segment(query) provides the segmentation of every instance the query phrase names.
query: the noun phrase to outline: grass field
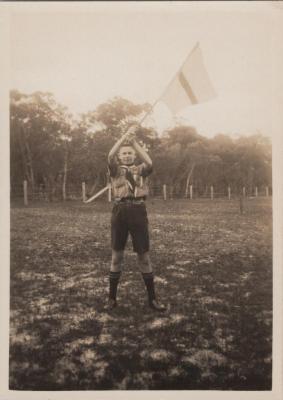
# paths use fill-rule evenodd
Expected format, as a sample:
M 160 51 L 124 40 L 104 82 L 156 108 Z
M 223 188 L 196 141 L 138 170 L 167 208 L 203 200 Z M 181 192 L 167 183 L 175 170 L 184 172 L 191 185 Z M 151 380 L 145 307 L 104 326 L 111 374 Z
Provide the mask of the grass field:
M 272 357 L 272 217 L 271 198 L 246 199 L 244 213 L 240 215 L 238 200 L 199 201 L 177 200 L 172 201 L 148 200 L 151 240 L 151 256 L 154 267 L 158 297 L 169 306 L 165 314 L 156 314 L 147 307 L 145 288 L 129 241 L 125 256 L 124 270 L 118 292 L 119 307 L 110 313 L 104 309 L 108 293 L 108 270 L 111 256 L 109 230 L 111 204 L 101 202 L 84 205 L 74 202 L 31 205 L 25 208 L 16 204 L 11 206 L 11 294 L 10 335 L 10 389 L 31 390 L 77 390 L 138 389 L 163 390 L 167 389 L 220 390 L 271 390 Z

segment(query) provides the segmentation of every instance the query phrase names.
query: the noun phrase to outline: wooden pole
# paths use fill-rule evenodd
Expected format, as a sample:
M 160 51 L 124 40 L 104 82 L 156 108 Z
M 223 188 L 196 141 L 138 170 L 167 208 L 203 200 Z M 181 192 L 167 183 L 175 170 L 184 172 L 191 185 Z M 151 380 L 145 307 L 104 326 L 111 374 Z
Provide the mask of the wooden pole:
M 193 185 L 190 185 L 190 198 L 192 201 L 193 197 Z
M 28 189 L 27 182 L 25 179 L 23 183 L 24 195 L 24 205 L 27 206 L 28 204 Z
M 100 190 L 100 191 L 90 198 L 88 200 L 84 201 L 84 203 L 88 203 L 94 200 L 104 193 L 105 191 L 109 189 L 109 185 L 107 185 L 107 186 Z
M 213 200 L 214 196 L 214 190 L 213 186 L 210 187 L 211 195 L 211 200 Z
M 243 197 L 247 196 L 246 195 L 246 189 L 247 188 L 243 187 Z
M 230 201 L 231 197 L 231 189 L 229 185 L 228 187 L 228 198 Z
M 258 187 L 255 187 L 255 197 L 258 197 Z
M 167 198 L 167 188 L 165 183 L 163 186 L 163 198 L 166 202 Z
M 82 197 L 84 203 L 86 200 L 86 186 L 85 182 L 82 182 Z
M 269 188 L 270 187 L 266 186 L 266 197 L 270 196 L 269 195 Z
M 111 199 L 112 191 L 111 184 L 109 184 L 108 195 L 108 202 L 111 202 L 112 198 Z

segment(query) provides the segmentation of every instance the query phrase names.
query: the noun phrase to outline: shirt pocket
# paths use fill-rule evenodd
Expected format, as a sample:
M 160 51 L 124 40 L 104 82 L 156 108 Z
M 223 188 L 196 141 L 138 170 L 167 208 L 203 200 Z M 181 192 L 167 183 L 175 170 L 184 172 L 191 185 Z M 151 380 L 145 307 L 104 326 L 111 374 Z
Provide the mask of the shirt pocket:
M 126 181 L 124 177 L 123 176 L 119 176 L 121 177 L 116 178 L 113 183 L 114 188 L 121 188 L 121 187 L 126 185 Z

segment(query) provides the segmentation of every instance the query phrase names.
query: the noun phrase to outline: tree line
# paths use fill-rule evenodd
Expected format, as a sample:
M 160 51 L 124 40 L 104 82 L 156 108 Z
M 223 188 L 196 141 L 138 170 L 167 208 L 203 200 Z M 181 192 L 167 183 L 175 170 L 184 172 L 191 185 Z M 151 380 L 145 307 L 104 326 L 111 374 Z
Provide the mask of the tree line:
M 82 182 L 86 182 L 88 190 L 87 195 L 91 195 L 108 183 L 107 168 L 107 154 L 115 142 L 133 122 L 137 123 L 150 108 L 149 104 L 135 104 L 123 98 L 116 97 L 100 105 L 95 109 L 76 117 L 70 113 L 66 107 L 58 103 L 52 93 L 38 91 L 28 95 L 13 89 L 10 93 L 10 170 L 11 190 L 22 184 L 23 180 L 27 180 L 31 193 L 37 190 L 39 186 L 45 190 L 51 200 L 55 198 L 67 198 L 69 187 L 80 186 Z M 136 137 L 147 149 L 154 163 L 154 171 L 151 177 L 151 183 L 153 190 L 165 183 L 170 188 L 171 194 L 182 197 L 187 195 L 189 185 L 194 185 L 194 193 L 201 195 L 208 193 L 211 184 L 216 192 L 225 193 L 229 185 L 236 193 L 244 186 L 250 192 L 256 187 L 271 186 L 272 153 L 270 139 L 259 133 L 245 137 L 241 136 L 233 138 L 225 134 L 219 134 L 211 138 L 203 137 L 193 126 L 179 125 L 165 131 L 159 138 L 155 129 L 140 126 Z

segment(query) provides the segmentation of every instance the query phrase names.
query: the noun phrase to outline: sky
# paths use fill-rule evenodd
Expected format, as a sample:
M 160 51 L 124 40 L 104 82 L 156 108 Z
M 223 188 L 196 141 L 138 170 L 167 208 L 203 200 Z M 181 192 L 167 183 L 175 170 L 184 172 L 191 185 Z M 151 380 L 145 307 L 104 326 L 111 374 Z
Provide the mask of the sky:
M 68 107 L 74 114 L 93 110 L 100 104 L 116 96 L 124 97 L 136 103 L 153 102 L 159 97 L 195 44 L 199 42 L 207 70 L 218 97 L 209 102 L 188 107 L 175 116 L 159 101 L 148 123 L 156 126 L 161 131 L 176 124 L 194 125 L 200 134 L 211 137 L 218 133 L 232 134 L 252 134 L 260 132 L 272 136 L 272 105 L 275 100 L 274 89 L 282 75 L 273 74 L 278 55 L 277 46 L 282 43 L 275 38 L 283 33 L 282 22 L 278 16 L 283 14 L 283 8 L 264 2 L 229 2 L 229 6 L 223 2 L 179 2 L 115 3 L 78 4 L 74 7 L 69 4 L 56 7 L 54 3 L 44 7 L 18 7 L 11 17 L 10 26 L 10 87 L 28 93 L 38 90 L 53 92 L 57 100 Z

